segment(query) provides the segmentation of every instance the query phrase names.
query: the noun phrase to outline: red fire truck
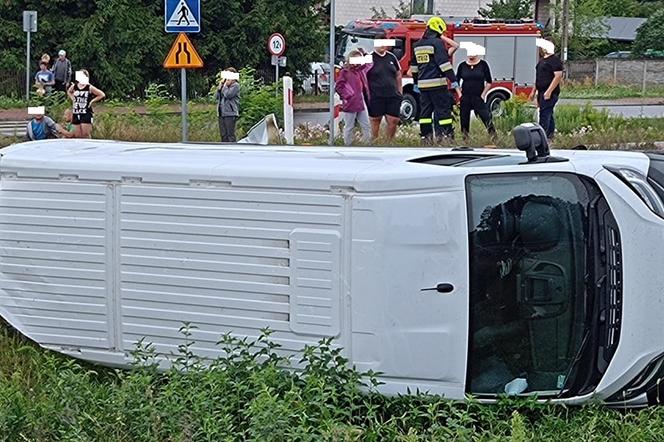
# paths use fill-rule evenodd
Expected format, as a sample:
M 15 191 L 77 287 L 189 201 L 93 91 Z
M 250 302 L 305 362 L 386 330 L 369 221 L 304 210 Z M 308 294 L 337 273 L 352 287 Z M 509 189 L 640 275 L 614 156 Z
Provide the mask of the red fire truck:
M 471 42 L 485 46 L 487 53 L 485 58 L 490 65 L 494 81 L 486 100 L 495 115 L 500 113 L 503 101 L 515 95 L 528 95 L 534 86 L 537 57 L 536 38 L 540 36 L 540 27 L 533 21 L 514 20 L 506 21 L 445 18 L 447 25 L 447 36 L 458 42 Z M 341 64 L 349 52 L 356 48 L 362 48 L 369 52 L 373 50 L 373 39 L 395 39 L 396 45 L 392 50 L 399 59 L 403 75 L 404 97 L 401 108 L 402 121 L 412 121 L 418 117 L 418 96 L 413 90 L 413 80 L 408 74 L 412 51 L 412 44 L 421 38 L 426 28 L 426 23 L 424 19 L 357 20 L 348 24 L 343 30 L 340 42 L 338 46 L 336 63 Z M 453 59 L 455 67 L 465 59 L 465 50 L 459 49 Z

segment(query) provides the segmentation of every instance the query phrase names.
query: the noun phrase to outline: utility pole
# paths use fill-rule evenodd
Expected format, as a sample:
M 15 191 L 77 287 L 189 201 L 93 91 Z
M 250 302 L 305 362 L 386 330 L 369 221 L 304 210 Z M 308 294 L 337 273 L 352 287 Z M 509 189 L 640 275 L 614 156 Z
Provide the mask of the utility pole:
M 569 11 L 570 5 L 569 0 L 562 0 L 562 4 L 561 37 L 561 59 L 563 63 L 566 63 L 568 58 L 569 34 Z
M 329 145 L 333 147 L 335 140 L 335 63 L 336 59 L 335 50 L 336 49 L 335 42 L 335 0 L 330 0 L 330 22 L 329 55 L 329 119 L 330 117 L 329 126 Z

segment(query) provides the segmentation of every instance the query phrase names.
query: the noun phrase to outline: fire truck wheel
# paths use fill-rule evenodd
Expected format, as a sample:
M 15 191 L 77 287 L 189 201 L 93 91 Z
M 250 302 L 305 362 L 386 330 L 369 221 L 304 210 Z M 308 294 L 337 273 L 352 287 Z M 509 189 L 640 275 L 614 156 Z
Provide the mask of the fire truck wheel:
M 503 91 L 496 91 L 490 93 L 487 97 L 487 104 L 490 110 L 494 117 L 498 117 L 502 115 L 503 111 L 503 103 L 510 98 L 509 94 Z
M 402 123 L 410 123 L 417 119 L 419 112 L 419 107 L 417 99 L 413 95 L 409 93 L 404 93 L 400 109 L 400 115 Z

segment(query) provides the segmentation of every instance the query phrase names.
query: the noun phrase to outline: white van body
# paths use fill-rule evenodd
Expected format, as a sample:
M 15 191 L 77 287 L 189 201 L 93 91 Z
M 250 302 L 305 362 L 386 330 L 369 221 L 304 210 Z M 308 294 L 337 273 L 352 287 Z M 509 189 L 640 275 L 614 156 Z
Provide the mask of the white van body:
M 470 156 L 492 158 L 512 164 L 477 167 L 435 165 L 410 161 L 468 154 L 447 149 L 357 149 L 143 144 L 90 140 L 54 140 L 13 145 L 3 150 L 0 165 L 0 315 L 16 329 L 45 348 L 106 365 L 126 367 L 137 342 L 143 338 L 163 354 L 175 353 L 184 338 L 178 331 L 185 321 L 193 325 L 194 352 L 209 359 L 222 355 L 216 343 L 224 332 L 255 338 L 268 326 L 285 353 L 294 354 L 324 337 L 333 337 L 357 369 L 380 371 L 381 391 L 390 394 L 419 390 L 463 400 L 469 389 L 469 228 L 467 180 L 470 175 L 523 174 L 568 174 L 594 181 L 608 202 L 622 234 L 622 308 L 617 349 L 590 392 L 551 398 L 574 403 L 614 396 L 664 352 L 663 297 L 664 222 L 626 185 L 603 166 L 612 165 L 648 173 L 650 159 L 642 153 L 559 151 L 553 153 L 566 161 L 526 165 L 515 162 L 525 158 L 520 151 L 474 150 Z M 452 285 L 452 292 L 421 291 L 443 283 Z M 648 402 L 644 392 L 630 402 L 638 406 Z

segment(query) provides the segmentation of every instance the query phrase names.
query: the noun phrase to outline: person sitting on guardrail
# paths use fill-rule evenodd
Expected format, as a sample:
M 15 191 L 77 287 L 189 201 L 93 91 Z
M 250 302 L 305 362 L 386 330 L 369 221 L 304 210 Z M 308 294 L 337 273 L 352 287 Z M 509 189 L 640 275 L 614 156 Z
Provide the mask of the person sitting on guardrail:
M 239 116 L 240 98 L 240 93 L 239 74 L 235 68 L 230 67 L 221 73 L 221 79 L 216 93 L 216 97 L 218 104 L 219 129 L 222 142 L 236 142 L 236 124 Z
M 354 50 L 349 53 L 344 66 L 339 75 L 335 88 L 342 101 L 342 107 L 344 122 L 344 141 L 345 145 L 351 145 L 353 141 L 353 135 L 356 123 L 356 121 L 359 125 L 362 133 L 362 142 L 368 144 L 371 139 L 371 127 L 367 107 L 367 103 L 369 96 L 369 88 L 367 80 L 366 73 L 372 66 L 372 57 L 364 55 L 360 50 Z
M 58 138 L 58 131 L 56 123 L 49 117 L 45 115 L 45 108 L 43 105 L 38 107 L 28 107 L 28 115 L 34 117 L 27 123 L 26 132 L 26 139 L 29 141 L 35 141 L 53 138 Z

